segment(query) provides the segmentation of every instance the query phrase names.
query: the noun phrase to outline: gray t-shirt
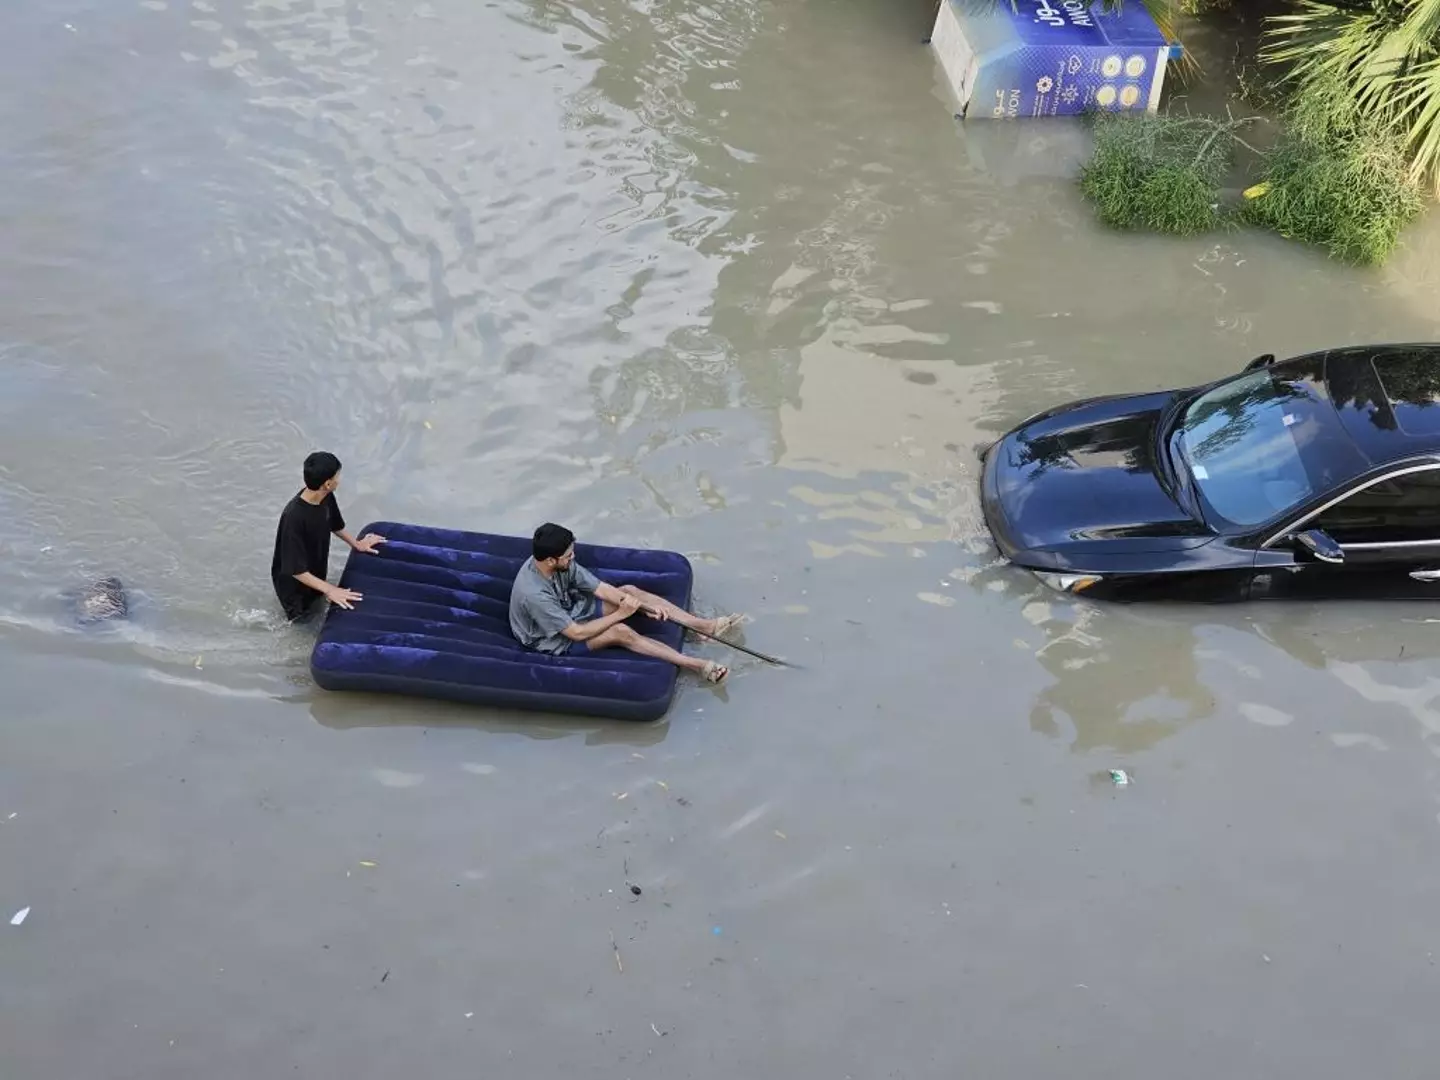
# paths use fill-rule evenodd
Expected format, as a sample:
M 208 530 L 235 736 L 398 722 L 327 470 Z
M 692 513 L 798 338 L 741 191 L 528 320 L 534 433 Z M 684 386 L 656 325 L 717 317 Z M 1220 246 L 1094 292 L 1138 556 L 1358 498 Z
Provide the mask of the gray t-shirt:
M 571 642 L 561 632 L 572 623 L 592 617 L 595 590 L 601 582 L 591 573 L 573 560 L 569 570 L 558 570 L 548 579 L 538 571 L 532 556 L 521 568 L 513 585 L 508 616 L 512 632 L 521 645 L 546 653 L 563 653 Z

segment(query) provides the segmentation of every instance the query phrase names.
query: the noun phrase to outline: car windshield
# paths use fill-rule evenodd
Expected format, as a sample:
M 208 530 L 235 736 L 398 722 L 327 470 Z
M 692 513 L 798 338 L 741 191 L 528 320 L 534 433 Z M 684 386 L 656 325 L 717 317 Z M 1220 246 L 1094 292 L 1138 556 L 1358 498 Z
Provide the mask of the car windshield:
M 1230 525 L 1245 528 L 1262 525 L 1364 468 L 1364 460 L 1345 433 L 1331 404 L 1311 380 L 1271 368 L 1247 374 L 1207 391 L 1188 405 L 1179 421 L 1175 441 L 1208 513 Z

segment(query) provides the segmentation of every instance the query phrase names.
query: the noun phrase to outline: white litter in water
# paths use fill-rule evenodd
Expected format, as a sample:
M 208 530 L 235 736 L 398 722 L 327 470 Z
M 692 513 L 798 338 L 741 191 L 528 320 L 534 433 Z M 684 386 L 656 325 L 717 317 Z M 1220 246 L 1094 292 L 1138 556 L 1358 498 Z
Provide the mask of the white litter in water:
M 1283 424 L 1288 427 L 1293 425 L 1297 422 L 1297 418 L 1292 414 L 1284 414 L 1283 419 Z
M 29 905 L 14 914 L 10 921 L 12 926 L 19 926 L 23 924 L 31 910 Z
M 398 770 L 383 768 L 371 769 L 371 774 L 381 785 L 391 788 L 409 788 L 417 786 L 423 783 L 425 779 L 424 774 L 409 773 Z

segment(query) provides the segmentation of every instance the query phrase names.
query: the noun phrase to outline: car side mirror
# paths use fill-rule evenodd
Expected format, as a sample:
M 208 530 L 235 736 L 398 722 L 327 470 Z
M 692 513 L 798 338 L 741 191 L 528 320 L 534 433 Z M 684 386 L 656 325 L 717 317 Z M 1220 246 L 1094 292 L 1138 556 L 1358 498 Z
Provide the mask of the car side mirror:
M 1335 540 L 1322 530 L 1312 529 L 1294 534 L 1294 539 L 1298 544 L 1306 549 L 1317 559 L 1323 562 L 1334 564 L 1344 563 L 1345 559 L 1344 550 Z
M 1248 372 L 1272 365 L 1276 359 L 1274 354 L 1264 354 L 1256 358 L 1246 365 L 1243 372 Z

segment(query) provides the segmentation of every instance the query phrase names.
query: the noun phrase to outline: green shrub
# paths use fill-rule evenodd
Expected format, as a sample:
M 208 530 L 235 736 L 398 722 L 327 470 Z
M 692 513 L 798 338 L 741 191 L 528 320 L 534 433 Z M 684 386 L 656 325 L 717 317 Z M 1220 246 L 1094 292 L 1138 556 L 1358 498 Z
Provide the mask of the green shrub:
M 1121 229 L 1142 229 L 1182 236 L 1199 234 L 1234 219 L 1325 249 L 1335 258 L 1359 265 L 1379 265 L 1392 253 L 1405 226 L 1422 212 L 1424 200 L 1406 142 L 1391 125 L 1363 114 L 1340 82 L 1317 75 L 1300 84 L 1286 106 L 1281 140 L 1261 158 L 1260 182 L 1248 189 L 1238 210 L 1222 207 L 1221 186 L 1227 179 L 1239 139 L 1235 131 L 1248 120 L 1162 115 L 1099 114 L 1095 118 L 1095 147 L 1092 159 L 1081 169 L 1080 188 L 1104 224 Z
M 1333 102 L 1402 140 L 1410 176 L 1440 195 L 1440 7 L 1435 0 L 1300 0 L 1275 6 L 1279 12 L 1266 17 L 1260 60 L 1273 67 L 1301 100 L 1312 97 L 1319 87 L 1327 106 Z
M 1289 238 L 1322 247 L 1340 260 L 1361 265 L 1379 265 L 1393 252 L 1403 228 L 1423 210 L 1423 198 L 1411 171 L 1404 141 L 1381 124 L 1360 119 L 1349 100 L 1319 82 L 1302 86 L 1286 119 L 1286 135 L 1267 157 L 1260 183 L 1250 190 L 1240 212 L 1243 220 L 1254 225 L 1269 228 Z
M 1093 203 L 1102 222 L 1119 229 L 1146 229 L 1178 235 L 1195 235 L 1220 225 L 1220 185 L 1226 174 L 1235 147 L 1231 125 L 1202 118 L 1155 115 L 1098 114 L 1095 118 L 1095 150 L 1090 162 L 1081 169 L 1081 192 Z

